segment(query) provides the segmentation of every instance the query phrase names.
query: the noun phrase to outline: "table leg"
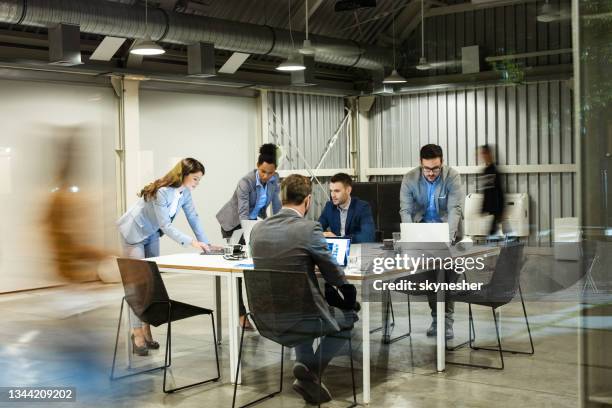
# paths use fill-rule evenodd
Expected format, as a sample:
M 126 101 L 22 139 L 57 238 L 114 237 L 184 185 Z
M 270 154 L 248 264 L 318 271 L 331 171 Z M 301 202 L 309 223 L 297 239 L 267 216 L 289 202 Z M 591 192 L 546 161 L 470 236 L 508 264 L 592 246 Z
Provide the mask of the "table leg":
M 437 355 L 437 371 L 441 372 L 445 370 L 445 302 L 436 301 L 437 321 L 437 334 L 436 343 Z
M 390 321 L 389 319 L 390 315 L 390 311 L 391 295 L 390 291 L 386 291 L 382 293 L 381 311 L 382 315 L 383 333 L 383 342 L 388 343 L 390 340 Z
M 124 322 L 126 334 L 126 343 L 125 341 L 126 349 L 125 347 L 126 355 L 126 365 L 128 369 L 132 369 L 132 363 L 131 340 L 131 319 L 130 312 L 131 310 L 129 305 L 125 301 L 124 308 Z
M 221 284 L 221 276 L 215 276 L 215 309 L 216 329 L 217 341 L 218 345 L 221 345 L 222 341 L 223 334 L 222 313 Z
M 362 325 L 362 360 L 363 382 L 363 404 L 370 404 L 370 303 L 366 301 L 362 303 L 361 313 Z
M 232 274 L 230 277 L 230 307 L 229 326 L 230 338 L 233 338 L 233 342 L 230 348 L 230 356 L 234 357 L 229 359 L 232 363 L 232 371 L 231 369 L 232 376 L 231 380 L 233 384 L 236 378 L 236 371 L 238 359 L 240 335 L 239 318 L 238 295 L 238 290 L 241 290 L 238 284 L 238 278 Z M 239 369 L 238 372 L 238 384 L 241 384 L 241 374 Z
M 436 367 L 438 372 L 441 372 L 445 370 L 445 355 L 446 349 L 445 328 L 446 324 L 445 322 L 446 318 L 445 313 L 445 295 L 444 291 L 438 291 L 436 298 L 437 333 L 436 340 L 437 362 Z M 437 282 L 445 282 L 445 273 L 443 269 L 437 270 Z
M 228 274 L 226 283 L 228 312 L 228 327 L 229 345 L 230 367 L 230 379 L 231 383 L 235 382 L 236 367 L 238 358 L 237 351 L 237 333 L 235 329 L 234 313 L 234 305 L 235 301 L 234 294 L 234 281 L 232 274 Z

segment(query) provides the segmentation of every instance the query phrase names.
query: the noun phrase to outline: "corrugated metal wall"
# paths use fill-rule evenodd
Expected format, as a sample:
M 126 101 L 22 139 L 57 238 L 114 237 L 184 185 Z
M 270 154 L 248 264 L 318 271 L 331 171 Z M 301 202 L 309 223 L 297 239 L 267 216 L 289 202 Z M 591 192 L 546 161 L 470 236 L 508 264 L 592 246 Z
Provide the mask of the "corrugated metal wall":
M 437 143 L 444 149 L 446 164 L 464 166 L 476 165 L 476 147 L 485 143 L 496 145 L 498 164 L 519 165 L 550 164 L 575 164 L 574 140 L 572 120 L 573 116 L 572 93 L 567 81 L 552 81 L 512 86 L 492 86 L 378 98 L 370 113 L 370 167 L 407 167 L 418 166 L 419 147 L 427 143 Z M 504 179 L 507 192 L 528 192 L 530 197 L 530 222 L 533 226 L 530 243 L 546 244 L 550 242 L 550 232 L 554 218 L 575 216 L 575 173 L 541 173 L 537 174 L 507 174 Z M 462 175 L 467 193 L 477 191 L 476 175 Z M 400 176 L 389 176 L 385 179 L 396 179 Z
M 283 164 L 282 169 L 303 169 L 307 167 L 298 154 L 302 154 L 311 166 L 315 166 L 323 153 L 328 142 L 338 128 L 346 114 L 344 107 L 344 98 L 340 97 L 281 92 L 268 92 L 268 118 L 269 140 L 282 145 L 286 155 L 289 160 Z M 342 135 L 326 157 L 321 168 L 348 168 L 347 138 Z
M 425 54 L 429 62 L 461 60 L 461 47 L 479 44 L 482 57 L 559 49 L 571 48 L 571 25 L 569 19 L 548 23 L 541 23 L 536 20 L 539 9 L 544 2 L 531 3 L 458 13 L 427 18 L 425 22 Z M 571 63 L 571 54 L 564 54 L 560 56 L 541 56 L 516 61 L 528 66 L 566 64 Z M 420 24 L 403 46 L 407 50 L 410 64 L 415 65 L 421 51 L 421 29 Z M 460 66 L 450 66 L 429 71 L 419 75 L 431 75 L 460 72 Z M 571 2 L 564 0 L 549 0 L 552 6 L 569 10 Z M 487 65 L 486 70 L 492 69 Z M 420 73 L 414 69 L 415 74 Z
M 324 152 L 329 140 L 338 129 L 346 114 L 344 98 L 340 97 L 270 91 L 267 95 L 268 101 L 268 117 L 269 141 L 282 145 L 286 158 L 285 162 L 281 165 L 280 169 L 305 169 L 310 166 L 315 167 Z M 349 168 L 347 126 L 326 157 L 320 168 Z M 328 198 L 327 192 L 323 192 L 319 187 L 313 186 L 315 205 L 311 213 L 318 215 Z M 319 178 L 325 190 L 327 179 Z

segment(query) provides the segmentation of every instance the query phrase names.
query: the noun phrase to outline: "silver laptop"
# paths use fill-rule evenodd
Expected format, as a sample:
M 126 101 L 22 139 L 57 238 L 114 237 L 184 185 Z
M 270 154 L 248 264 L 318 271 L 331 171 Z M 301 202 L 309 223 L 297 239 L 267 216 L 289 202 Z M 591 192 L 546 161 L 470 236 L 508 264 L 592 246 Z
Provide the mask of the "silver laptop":
M 449 232 L 449 223 L 401 223 L 400 227 L 401 231 L 401 237 L 399 243 L 399 248 L 410 250 L 425 250 L 448 249 L 450 243 Z

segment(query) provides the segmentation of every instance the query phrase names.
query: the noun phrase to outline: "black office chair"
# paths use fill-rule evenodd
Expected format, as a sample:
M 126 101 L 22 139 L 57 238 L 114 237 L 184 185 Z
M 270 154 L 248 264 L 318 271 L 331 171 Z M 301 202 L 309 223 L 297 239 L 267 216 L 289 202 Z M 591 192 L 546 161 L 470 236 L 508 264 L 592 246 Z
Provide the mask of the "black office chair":
M 523 243 L 511 243 L 501 249 L 491 280 L 478 291 L 460 291 L 447 293 L 447 299 L 457 302 L 467 303 L 469 312 L 468 343 L 472 350 L 482 350 L 495 351 L 499 353 L 501 366 L 493 366 L 447 361 L 448 364 L 458 365 L 481 368 L 504 370 L 503 352 L 509 352 L 515 354 L 533 355 L 535 351 L 531 334 L 528 318 L 520 284 L 520 273 L 523 263 Z M 502 347 L 497 318 L 495 313 L 496 309 L 512 301 L 518 291 L 519 292 L 530 344 L 530 351 L 523 351 L 504 349 Z M 473 320 L 472 309 L 473 304 L 491 308 L 495 325 L 498 348 L 478 347 L 474 345 L 476 334 Z
M 191 387 L 219 380 L 220 376 L 219 361 L 214 318 L 212 310 L 172 300 L 169 297 L 157 266 L 155 262 L 133 259 L 119 258 L 118 263 L 124 289 L 126 295 L 122 298 L 111 372 L 111 381 L 160 369 L 164 369 L 163 388 L 164 393 L 170 393 Z M 211 317 L 217 372 L 217 376 L 213 378 L 171 389 L 166 388 L 167 369 L 171 364 L 171 323 L 175 321 L 206 314 Z M 164 365 L 117 377 L 114 376 L 118 342 L 124 303 L 128 304 L 141 321 L 156 327 L 168 323 Z
M 274 397 L 282 392 L 283 384 L 283 357 L 285 347 L 291 348 L 306 341 L 348 331 L 348 341 L 352 383 L 353 401 L 349 408 L 357 405 L 352 352 L 351 334 L 353 323 L 348 327 L 340 327 L 338 323 L 331 315 L 327 304 L 317 284 L 312 281 L 305 272 L 297 272 L 277 271 L 256 269 L 252 271 L 245 271 L 244 280 L 248 298 L 249 312 L 247 316 L 251 317 L 260 335 L 276 343 L 281 345 L 281 366 L 279 390 L 243 405 L 239 408 L 249 407 Z M 238 376 L 241 363 L 245 327 L 243 323 L 240 340 L 240 344 L 233 398 L 232 408 L 236 407 L 236 399 Z M 321 374 L 320 369 L 317 377 L 321 380 Z
M 370 333 L 374 333 L 379 331 L 383 332 L 382 340 L 384 344 L 391 344 L 403 339 L 411 336 L 411 313 L 410 294 L 406 292 L 407 299 L 408 325 L 408 332 L 394 337 L 393 338 L 389 332 L 389 328 L 395 328 L 395 315 L 394 308 L 391 296 L 391 291 L 387 289 L 383 294 L 382 304 L 383 312 L 382 326 L 370 330 Z

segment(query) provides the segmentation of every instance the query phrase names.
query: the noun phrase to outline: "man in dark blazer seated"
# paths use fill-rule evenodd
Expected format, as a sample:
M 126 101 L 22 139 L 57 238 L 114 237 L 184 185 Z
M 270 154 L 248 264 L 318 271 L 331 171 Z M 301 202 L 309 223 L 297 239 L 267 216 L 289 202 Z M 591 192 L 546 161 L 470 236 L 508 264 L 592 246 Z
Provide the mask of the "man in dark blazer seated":
M 326 237 L 345 237 L 350 238 L 352 243 L 375 242 L 375 226 L 370 205 L 366 202 L 356 197 L 351 197 L 352 185 L 352 179 L 347 173 L 338 173 L 331 177 L 329 185 L 331 200 L 327 202 L 319 219 Z
M 341 329 L 349 329 L 358 318 L 356 312 L 359 308 L 356 298 L 356 290 L 354 286 L 347 283 L 343 270 L 337 265 L 328 248 L 321 226 L 318 222 L 304 218 L 310 208 L 312 199 L 312 186 L 309 178 L 294 174 L 282 180 L 281 191 L 282 208 L 279 213 L 255 225 L 251 233 L 250 242 L 255 269 L 252 273 L 257 273 L 257 269 L 265 269 L 294 272 L 303 271 L 308 274 L 315 289 L 313 293 L 314 299 L 325 319 Z M 343 331 L 337 334 L 325 336 L 322 340 L 323 355 L 320 356 L 320 348 L 314 352 L 313 341 L 308 341 L 295 347 L 296 357 L 293 373 L 296 379 L 292 386 L 307 402 L 315 404 L 330 401 L 332 396 L 324 385 L 319 402 L 319 357 L 322 361 L 321 372 L 326 368 L 331 360 L 347 342 L 351 331 Z M 296 331 L 307 330 L 305 321 L 287 322 L 287 336 L 293 336 Z M 315 265 L 326 282 L 325 299 L 321 293 L 315 272 Z M 342 294 L 342 299 L 333 287 L 338 288 Z M 312 330 L 317 333 L 320 327 L 316 325 Z M 329 293 L 337 295 L 335 299 Z

